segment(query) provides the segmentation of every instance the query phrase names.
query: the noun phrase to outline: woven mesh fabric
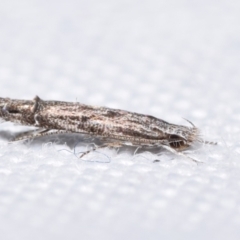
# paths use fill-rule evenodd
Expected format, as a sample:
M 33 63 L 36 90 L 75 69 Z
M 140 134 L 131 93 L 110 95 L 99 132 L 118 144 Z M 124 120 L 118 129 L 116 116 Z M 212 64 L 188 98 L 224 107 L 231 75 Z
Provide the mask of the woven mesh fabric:
M 0 5 L 0 96 L 18 99 L 33 99 L 35 95 L 47 100 L 79 101 L 83 103 L 118 108 L 152 115 L 176 124 L 188 124 L 182 117 L 190 120 L 199 127 L 205 139 L 218 142 L 217 146 L 202 145 L 185 153 L 204 163 L 196 164 L 188 159 L 165 152 L 138 152 L 134 155 L 134 150 L 103 149 L 89 155 L 85 161 L 78 158 L 78 154 L 91 146 L 91 141 L 83 144 L 80 137 L 73 135 L 43 138 L 32 142 L 8 144 L 7 140 L 16 132 L 26 129 L 6 122 L 0 125 L 0 223 L 1 240 L 29 239 L 120 239 L 240 239 L 240 103 L 239 99 L 240 81 L 240 24 L 240 2 L 231 0 L 216 1 L 212 0 L 193 1 L 161 0 L 136 1 L 132 0 L 99 1 L 93 0 L 69 1 L 1 0 Z M 156 158 L 161 161 L 153 163 Z

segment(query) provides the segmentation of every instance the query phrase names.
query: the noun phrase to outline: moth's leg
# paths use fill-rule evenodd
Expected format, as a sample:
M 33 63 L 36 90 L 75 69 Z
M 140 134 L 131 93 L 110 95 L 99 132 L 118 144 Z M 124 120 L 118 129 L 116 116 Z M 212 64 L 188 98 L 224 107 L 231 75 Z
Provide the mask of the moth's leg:
M 17 141 L 26 140 L 34 138 L 38 138 L 39 137 L 53 135 L 53 134 L 68 133 L 68 131 L 62 130 L 43 129 L 39 129 L 35 130 L 32 130 L 24 132 L 23 132 L 19 134 L 10 141 L 12 142 Z
M 46 129 L 45 131 L 40 132 L 33 137 L 36 138 L 46 136 L 54 135 L 59 134 L 72 133 L 72 132 L 65 130 L 57 130 L 53 129 L 55 130 L 50 129 Z
M 45 129 L 33 129 L 35 130 L 30 130 L 26 131 L 16 134 L 10 142 L 12 142 L 28 139 L 36 137 L 34 136 L 42 132 L 48 131 Z
M 89 150 L 82 153 L 79 157 L 80 158 L 81 158 L 86 155 L 90 153 L 91 152 L 95 151 L 99 149 L 107 147 L 112 148 L 118 148 L 123 146 L 124 145 L 120 142 L 115 142 L 111 143 L 106 143 L 100 146 L 95 147 Z
M 197 163 L 203 163 L 191 157 L 188 157 L 190 156 L 183 154 L 185 153 L 179 152 L 169 146 L 165 145 L 166 144 L 161 144 L 160 146 L 172 153 L 173 153 L 177 155 L 185 157 Z
M 143 147 L 141 146 L 137 146 L 135 151 L 134 151 L 133 155 L 136 155 L 139 149 Z

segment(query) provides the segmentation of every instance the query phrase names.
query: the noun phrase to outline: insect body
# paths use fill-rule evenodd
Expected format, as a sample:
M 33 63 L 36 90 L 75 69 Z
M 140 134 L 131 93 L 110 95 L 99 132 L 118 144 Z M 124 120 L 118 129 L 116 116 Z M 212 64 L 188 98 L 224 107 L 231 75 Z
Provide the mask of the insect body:
M 162 147 L 172 152 L 180 154 L 180 151 L 185 150 L 195 142 L 203 142 L 200 138 L 198 129 L 191 123 L 191 127 L 172 124 L 152 116 L 116 109 L 104 107 L 99 107 L 82 104 L 77 102 L 44 101 L 37 96 L 32 100 L 18 100 L 6 98 L 0 98 L 0 118 L 3 120 L 36 127 L 38 131 L 32 131 L 24 134 L 15 140 L 32 138 L 50 134 L 50 132 L 59 133 L 67 132 L 78 133 L 96 136 L 109 141 L 108 146 L 119 147 L 125 145 L 130 145 L 140 147 Z

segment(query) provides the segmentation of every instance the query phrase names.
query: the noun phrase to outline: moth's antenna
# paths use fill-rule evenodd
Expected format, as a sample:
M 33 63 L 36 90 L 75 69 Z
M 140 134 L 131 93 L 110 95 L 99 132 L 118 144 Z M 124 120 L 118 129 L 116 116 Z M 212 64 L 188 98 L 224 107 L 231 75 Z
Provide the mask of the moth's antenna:
M 216 142 L 206 141 L 202 139 L 197 140 L 201 143 L 212 145 L 216 145 L 219 143 Z
M 191 122 L 191 121 L 184 118 L 183 119 L 189 123 L 195 128 L 197 127 Z

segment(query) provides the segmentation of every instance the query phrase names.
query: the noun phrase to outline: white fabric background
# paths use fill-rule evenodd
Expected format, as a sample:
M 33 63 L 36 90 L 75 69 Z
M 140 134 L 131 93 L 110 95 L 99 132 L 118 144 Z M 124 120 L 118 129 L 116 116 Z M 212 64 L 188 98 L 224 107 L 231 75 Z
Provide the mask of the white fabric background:
M 218 141 L 218 146 L 202 146 L 188 154 L 205 163 L 197 165 L 186 159 L 164 152 L 159 156 L 151 152 L 147 152 L 133 156 L 131 152 L 106 149 L 90 155 L 93 161 L 111 159 L 110 163 L 87 162 L 79 159 L 73 153 L 74 149 L 83 150 L 87 147 L 76 140 L 77 148 L 52 143 L 51 139 L 45 138 L 35 144 L 16 143 L 9 145 L 3 136 L 22 129 L 9 123 L 1 123 L 0 156 L 0 227 L 1 239 L 135 239 L 240 239 L 240 103 L 239 99 L 240 81 L 240 2 L 232 0 L 213 0 L 191 1 L 185 0 L 147 1 L 121 0 L 109 1 L 83 0 L 79 1 L 31 0 L 0 0 L 0 96 L 21 99 L 32 99 L 36 95 L 49 100 L 79 101 L 83 103 L 124 109 L 152 115 L 177 124 L 187 124 L 181 117 L 189 119 L 201 129 L 206 139 Z M 152 163 L 157 157 L 160 163 Z

